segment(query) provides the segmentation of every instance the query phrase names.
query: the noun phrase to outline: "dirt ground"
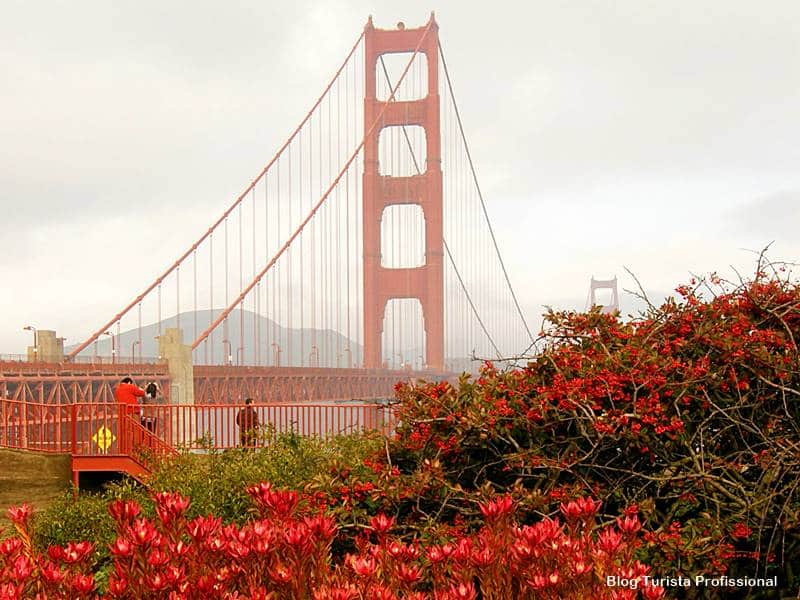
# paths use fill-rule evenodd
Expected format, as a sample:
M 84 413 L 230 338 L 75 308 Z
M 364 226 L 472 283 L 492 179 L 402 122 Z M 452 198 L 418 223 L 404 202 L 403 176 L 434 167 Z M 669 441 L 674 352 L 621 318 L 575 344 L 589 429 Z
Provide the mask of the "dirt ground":
M 70 460 L 69 455 L 56 455 L 0 449 L 0 526 L 8 531 L 7 508 L 12 505 L 28 502 L 38 509 L 44 508 L 65 490 L 69 489 L 71 481 Z

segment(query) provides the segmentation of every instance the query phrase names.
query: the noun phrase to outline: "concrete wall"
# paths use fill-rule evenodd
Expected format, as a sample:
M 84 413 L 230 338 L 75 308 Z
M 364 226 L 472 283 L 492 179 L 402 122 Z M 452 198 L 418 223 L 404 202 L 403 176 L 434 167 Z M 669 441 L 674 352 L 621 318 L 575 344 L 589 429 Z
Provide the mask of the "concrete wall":
M 0 449 L 0 527 L 5 527 L 8 532 L 7 510 L 9 506 L 28 502 L 38 509 L 46 508 L 54 499 L 70 487 L 71 481 L 71 468 L 69 454 L 51 454 Z

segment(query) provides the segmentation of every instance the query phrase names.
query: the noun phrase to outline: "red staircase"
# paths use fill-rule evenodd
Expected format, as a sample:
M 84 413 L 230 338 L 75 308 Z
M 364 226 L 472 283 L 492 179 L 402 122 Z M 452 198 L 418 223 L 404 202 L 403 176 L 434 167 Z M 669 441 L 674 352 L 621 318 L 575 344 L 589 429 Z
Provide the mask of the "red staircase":
M 137 417 L 132 415 L 121 415 L 118 421 L 118 434 L 116 454 L 83 454 L 76 452 L 72 452 L 72 464 L 73 480 L 77 488 L 79 472 L 121 472 L 129 475 L 143 483 L 155 466 L 157 462 L 165 458 L 178 455 L 177 450 L 146 428 L 142 426 Z

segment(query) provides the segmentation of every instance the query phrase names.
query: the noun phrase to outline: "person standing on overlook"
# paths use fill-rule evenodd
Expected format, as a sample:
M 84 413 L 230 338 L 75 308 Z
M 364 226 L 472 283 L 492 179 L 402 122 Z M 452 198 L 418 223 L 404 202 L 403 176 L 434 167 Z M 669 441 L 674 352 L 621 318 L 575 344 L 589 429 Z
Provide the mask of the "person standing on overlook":
M 252 405 L 252 398 L 246 398 L 244 407 L 238 411 L 236 418 L 236 423 L 239 427 L 240 443 L 241 447 L 254 447 L 256 442 L 260 425 L 258 415 L 255 409 Z
M 157 410 L 156 405 L 163 404 L 163 397 L 156 382 L 149 382 L 145 388 L 145 394 L 142 400 L 142 408 L 141 419 L 142 425 L 152 433 L 155 433 L 157 421 Z
M 133 415 L 139 413 L 138 409 L 137 398 L 145 396 L 145 391 L 134 384 L 130 377 L 124 377 L 115 389 L 115 397 L 119 406 L 119 412 L 120 416 L 125 415 Z

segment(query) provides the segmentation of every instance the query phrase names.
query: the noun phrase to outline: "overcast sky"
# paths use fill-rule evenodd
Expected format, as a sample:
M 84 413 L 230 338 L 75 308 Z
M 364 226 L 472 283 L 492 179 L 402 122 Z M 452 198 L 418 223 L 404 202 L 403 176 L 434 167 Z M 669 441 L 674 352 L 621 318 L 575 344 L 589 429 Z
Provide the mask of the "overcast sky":
M 358 35 L 370 13 L 379 27 L 423 25 L 433 8 L 483 189 L 509 269 L 526 312 L 534 323 L 546 304 L 583 307 L 590 277 L 620 276 L 622 287 L 633 286 L 623 267 L 636 273 L 650 293 L 663 296 L 694 273 L 752 267 L 754 251 L 773 241 L 773 258 L 797 260 L 800 243 L 800 5 L 796 0 L 671 0 L 539 1 L 482 3 L 405 1 L 361 2 L 167 2 L 127 1 L 37 2 L 4 0 L 0 9 L 0 197 L 2 225 L 0 352 L 22 352 L 31 338 L 21 327 L 29 323 L 79 342 L 123 306 L 196 239 L 258 172 L 307 110 Z

